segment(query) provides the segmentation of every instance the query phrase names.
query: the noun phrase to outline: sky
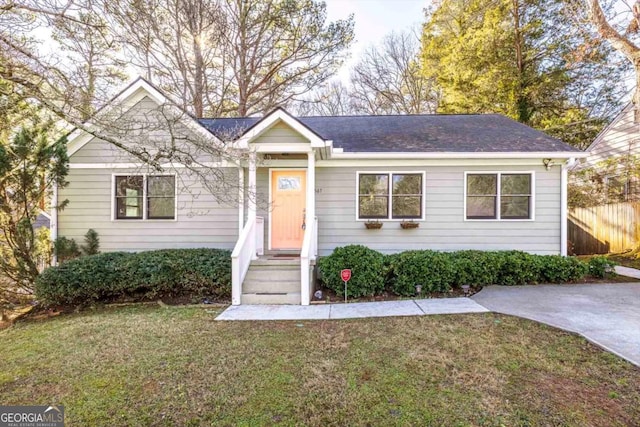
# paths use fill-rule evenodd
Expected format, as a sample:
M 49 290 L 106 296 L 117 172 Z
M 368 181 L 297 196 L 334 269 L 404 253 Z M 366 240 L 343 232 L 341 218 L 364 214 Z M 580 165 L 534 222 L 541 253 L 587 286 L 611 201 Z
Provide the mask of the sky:
M 332 21 L 339 19 L 346 19 L 352 12 L 355 17 L 355 41 L 351 49 L 351 57 L 340 70 L 338 76 L 342 81 L 347 82 L 349 75 L 349 70 L 357 61 L 362 51 L 369 46 L 378 43 L 382 37 L 393 31 L 399 31 L 408 30 L 424 21 L 423 9 L 430 4 L 430 0 L 325 0 L 327 7 L 327 20 Z

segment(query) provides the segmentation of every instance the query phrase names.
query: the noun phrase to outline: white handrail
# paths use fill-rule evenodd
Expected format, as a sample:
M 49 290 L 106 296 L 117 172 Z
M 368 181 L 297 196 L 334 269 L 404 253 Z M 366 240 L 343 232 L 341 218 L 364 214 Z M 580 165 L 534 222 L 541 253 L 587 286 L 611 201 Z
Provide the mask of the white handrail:
M 311 261 L 315 261 L 317 254 L 317 216 L 307 227 L 305 231 L 300 257 L 301 261 L 301 305 L 309 305 L 310 303 L 312 288 Z
M 255 217 L 249 219 L 242 231 L 231 255 L 232 261 L 232 305 L 241 305 L 242 284 L 250 265 L 252 259 L 255 259 L 256 251 L 256 240 L 255 235 L 256 221 Z

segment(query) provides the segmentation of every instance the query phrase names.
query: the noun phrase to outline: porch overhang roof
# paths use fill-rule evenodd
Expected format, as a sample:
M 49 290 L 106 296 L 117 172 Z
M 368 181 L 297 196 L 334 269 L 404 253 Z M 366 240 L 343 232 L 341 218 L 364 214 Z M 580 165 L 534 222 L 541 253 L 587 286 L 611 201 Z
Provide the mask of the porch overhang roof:
M 328 148 L 332 144 L 330 140 L 325 140 L 314 131 L 286 111 L 282 108 L 278 107 L 244 131 L 242 135 L 236 141 L 238 148 L 248 148 L 253 143 L 262 135 L 277 123 L 282 122 L 289 126 L 310 142 L 310 148 L 315 149 Z

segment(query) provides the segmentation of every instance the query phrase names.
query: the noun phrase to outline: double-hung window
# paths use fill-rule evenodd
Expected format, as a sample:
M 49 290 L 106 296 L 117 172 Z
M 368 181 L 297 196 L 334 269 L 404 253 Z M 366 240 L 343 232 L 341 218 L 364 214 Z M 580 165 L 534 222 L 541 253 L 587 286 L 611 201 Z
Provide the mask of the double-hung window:
M 376 172 L 374 173 L 358 173 L 358 202 L 357 215 L 358 219 L 423 219 L 423 193 L 424 173 L 400 173 Z
M 121 220 L 132 219 L 146 219 L 150 220 L 165 219 L 175 219 L 176 211 L 176 181 L 174 175 L 125 175 L 114 177 L 115 183 L 115 219 Z
M 466 220 L 522 220 L 533 219 L 533 173 L 499 172 L 495 173 L 479 172 L 479 173 L 466 173 Z

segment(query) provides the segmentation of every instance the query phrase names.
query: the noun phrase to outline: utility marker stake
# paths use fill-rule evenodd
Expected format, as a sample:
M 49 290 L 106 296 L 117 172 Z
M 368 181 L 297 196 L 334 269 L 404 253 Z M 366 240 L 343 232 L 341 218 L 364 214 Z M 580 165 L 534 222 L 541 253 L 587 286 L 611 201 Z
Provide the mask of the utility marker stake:
M 344 269 L 342 270 L 341 271 L 341 278 L 344 282 L 345 290 L 345 303 L 347 303 L 347 282 L 350 280 L 351 276 L 351 269 Z

